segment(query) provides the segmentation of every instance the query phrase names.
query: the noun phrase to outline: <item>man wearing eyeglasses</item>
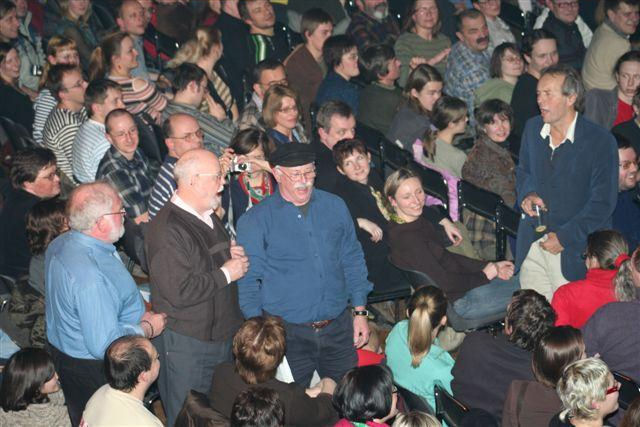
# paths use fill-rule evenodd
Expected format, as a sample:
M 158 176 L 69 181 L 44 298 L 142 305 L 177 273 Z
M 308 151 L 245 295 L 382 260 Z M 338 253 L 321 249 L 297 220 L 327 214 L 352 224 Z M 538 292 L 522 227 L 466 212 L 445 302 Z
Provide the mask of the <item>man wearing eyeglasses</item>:
M 151 174 L 147 159 L 138 147 L 138 131 L 132 115 L 124 109 L 115 109 L 107 115 L 105 122 L 106 136 L 111 145 L 100 162 L 96 175 L 97 180 L 103 179 L 110 183 L 118 192 L 122 198 L 127 215 L 137 224 L 149 221 L 149 217 L 147 201 L 152 187 Z
M 367 271 L 361 246 L 357 240 L 352 219 L 343 201 L 337 196 L 313 188 L 316 173 L 314 164 L 315 154 L 307 144 L 281 144 L 269 158 L 278 187 L 277 192 L 249 210 L 238 221 L 238 243 L 244 247 L 250 262 L 249 272 L 238 282 L 240 307 L 246 318 L 267 314 L 281 316 L 285 323 L 287 338 L 286 357 L 295 381 L 305 387 L 309 386 L 314 372 L 337 381 L 358 362 L 355 350 L 368 342 L 366 299 L 373 286 L 367 279 Z
M 233 336 L 243 322 L 238 303 L 238 290 L 236 282 L 246 273 L 249 263 L 243 249 L 230 240 L 224 226 L 214 212 L 220 206 L 224 179 L 218 159 L 213 153 L 202 149 L 194 149 L 185 153 L 177 162 L 173 171 L 177 184 L 176 192 L 150 223 L 145 240 L 151 283 L 151 295 L 154 309 L 168 313 L 167 328 L 162 336 L 154 342 L 161 356 L 159 389 L 169 425 L 173 425 L 188 392 L 192 389 L 207 394 L 217 365 L 232 360 L 231 344 Z
M 636 248 L 640 243 L 640 203 L 638 199 L 638 190 L 637 186 L 638 176 L 638 160 L 636 151 L 629 140 L 623 136 L 614 134 L 617 141 L 619 160 L 618 197 L 616 207 L 613 213 L 613 229 L 617 230 L 622 233 L 630 248 Z
M 559 63 L 568 65 L 579 71 L 582 67 L 583 61 L 586 53 L 586 49 L 590 44 L 593 34 L 587 25 L 579 15 L 579 4 L 578 0 L 546 0 L 547 7 L 536 20 L 534 29 L 542 28 L 548 31 L 555 36 L 559 58 Z
M 236 125 L 227 116 L 223 107 L 215 102 L 209 93 L 207 87 L 207 76 L 201 68 L 194 64 L 184 63 L 177 68 L 173 81 L 174 97 L 163 111 L 163 121 L 174 114 L 181 113 L 188 114 L 197 120 L 204 138 L 204 148 L 219 156 L 223 154 L 224 149 L 228 147 L 232 137 L 236 131 Z M 208 112 L 201 111 L 200 107 L 203 101 L 208 105 Z

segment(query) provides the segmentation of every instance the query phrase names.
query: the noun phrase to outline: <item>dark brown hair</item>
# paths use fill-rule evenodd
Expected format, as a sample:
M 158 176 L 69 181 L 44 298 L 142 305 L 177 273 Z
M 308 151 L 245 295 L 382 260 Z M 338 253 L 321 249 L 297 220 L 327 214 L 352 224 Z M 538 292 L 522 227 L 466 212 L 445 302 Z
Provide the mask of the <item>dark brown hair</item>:
M 247 384 L 259 384 L 275 377 L 275 373 L 285 354 L 286 346 L 286 333 L 281 319 L 273 316 L 261 316 L 248 319 L 241 327 L 233 338 L 233 351 L 236 371 Z
M 33 256 L 44 253 L 49 243 L 68 228 L 68 218 L 66 212 L 66 203 L 58 198 L 53 198 L 37 202 L 26 215 L 26 232 L 30 250 Z
M 353 153 L 356 152 L 365 155 L 369 153 L 364 142 L 358 139 L 344 139 L 335 144 L 333 148 L 333 158 L 336 165 L 341 168 L 345 159 Z
M 555 389 L 558 381 L 561 377 L 565 367 L 582 357 L 584 353 L 585 347 L 581 331 L 571 326 L 559 326 L 549 329 L 535 347 L 532 360 L 532 370 L 537 381 L 548 387 Z

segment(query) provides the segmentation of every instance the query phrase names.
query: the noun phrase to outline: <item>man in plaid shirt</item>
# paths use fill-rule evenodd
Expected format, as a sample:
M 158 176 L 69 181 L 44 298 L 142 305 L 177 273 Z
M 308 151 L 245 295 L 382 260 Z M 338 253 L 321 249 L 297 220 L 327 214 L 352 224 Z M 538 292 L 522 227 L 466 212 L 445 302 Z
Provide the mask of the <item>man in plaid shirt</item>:
M 353 14 L 350 25 L 347 29 L 346 34 L 353 38 L 360 52 L 361 52 L 367 47 L 374 44 L 386 44 L 392 47 L 400 33 L 400 28 L 394 16 L 389 15 L 388 4 L 386 0 L 356 0 L 356 4 L 359 10 Z

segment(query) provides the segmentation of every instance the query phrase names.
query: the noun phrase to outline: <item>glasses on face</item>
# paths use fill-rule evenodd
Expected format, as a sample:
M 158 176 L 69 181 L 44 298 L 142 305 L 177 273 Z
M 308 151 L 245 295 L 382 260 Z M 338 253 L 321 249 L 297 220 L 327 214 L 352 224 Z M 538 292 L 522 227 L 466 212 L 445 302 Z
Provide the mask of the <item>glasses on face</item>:
M 568 9 L 576 7 L 578 7 L 579 3 L 578 1 L 570 1 L 566 2 L 554 2 L 554 4 L 558 7 L 562 9 Z
M 56 170 L 44 176 L 40 176 L 37 178 L 46 179 L 44 180 L 54 181 L 58 176 L 59 178 L 59 172 Z
M 606 395 L 607 395 L 618 392 L 620 389 L 621 385 L 620 383 L 616 381 L 613 386 L 608 388 L 606 391 Z
M 132 137 L 137 136 L 138 132 L 137 128 L 132 128 L 127 131 L 122 131 L 115 133 L 110 133 L 111 136 L 118 139 L 122 138 L 126 136 Z
M 287 114 L 289 113 L 298 112 L 298 107 L 294 105 L 295 106 L 285 107 L 278 110 L 279 112 Z
M 121 211 L 106 213 L 101 216 L 119 215 L 121 215 L 124 217 L 126 217 L 126 212 L 124 208 L 120 210 Z
M 315 167 L 311 170 L 302 172 L 298 171 L 291 174 L 286 173 L 285 171 L 280 168 L 278 168 L 284 175 L 288 177 L 291 181 L 296 182 L 306 181 L 312 180 L 316 176 L 316 172 Z
M 221 178 L 221 173 L 199 173 L 195 175 L 198 176 L 210 176 L 214 178 L 214 180 L 217 180 Z
M 68 91 L 73 89 L 82 87 L 84 85 L 85 81 L 84 80 L 80 80 L 73 85 L 69 87 L 64 88 L 65 91 Z
M 398 389 L 396 385 L 392 385 L 392 393 L 394 394 L 398 392 Z
M 478 0 L 478 3 L 482 4 L 486 4 L 491 2 L 494 3 L 498 3 L 501 1 L 499 0 Z
M 635 161 L 623 161 L 618 165 L 624 170 L 628 170 L 634 166 L 637 168 L 638 166 L 638 162 L 637 160 Z
M 201 139 L 204 137 L 204 132 L 200 129 L 196 130 L 198 131 L 186 133 L 185 135 L 180 137 L 174 136 L 170 138 L 175 139 L 193 141 Z

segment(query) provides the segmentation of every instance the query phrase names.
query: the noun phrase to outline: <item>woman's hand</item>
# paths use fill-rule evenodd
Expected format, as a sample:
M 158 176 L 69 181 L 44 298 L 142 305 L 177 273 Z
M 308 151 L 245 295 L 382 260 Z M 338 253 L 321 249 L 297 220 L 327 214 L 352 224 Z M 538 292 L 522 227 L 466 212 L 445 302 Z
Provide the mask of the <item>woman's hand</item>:
M 262 171 L 271 173 L 271 167 L 268 161 L 263 159 L 261 160 L 253 158 L 243 155 L 237 157 L 237 163 L 247 163 L 251 164 L 252 173 L 258 172 Z
M 441 51 L 433 57 L 427 61 L 427 64 L 434 66 L 446 59 L 451 50 L 451 48 L 446 48 Z
M 234 151 L 230 148 L 226 148 L 223 153 L 220 157 L 219 160 L 221 168 L 221 171 L 222 177 L 225 177 L 228 172 L 230 168 L 231 163 L 234 156 Z
M 503 280 L 509 280 L 514 274 L 515 268 L 513 263 L 509 261 L 500 261 L 495 263 L 497 270 L 497 277 Z
M 496 263 L 492 262 L 490 262 L 482 270 L 488 280 L 493 280 L 494 278 L 498 276 L 498 267 Z
M 206 92 L 204 97 L 209 109 L 209 113 L 215 118 L 220 121 L 224 121 L 227 117 L 225 109 L 217 103 L 215 102 L 210 93 Z
M 463 241 L 462 235 L 456 226 L 452 221 L 447 218 L 443 218 L 439 223 L 444 229 L 447 236 L 454 246 L 459 246 Z
M 371 221 L 363 218 L 357 218 L 357 222 L 359 227 L 367 232 L 371 235 L 371 240 L 374 242 L 378 242 L 382 240 L 383 235 L 383 231 L 378 225 Z

